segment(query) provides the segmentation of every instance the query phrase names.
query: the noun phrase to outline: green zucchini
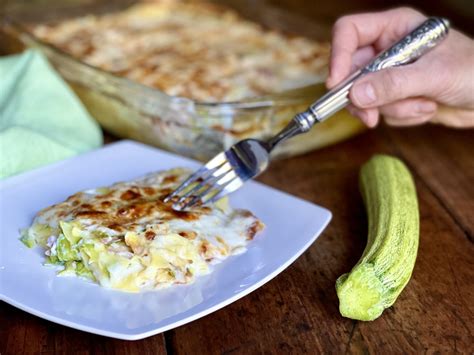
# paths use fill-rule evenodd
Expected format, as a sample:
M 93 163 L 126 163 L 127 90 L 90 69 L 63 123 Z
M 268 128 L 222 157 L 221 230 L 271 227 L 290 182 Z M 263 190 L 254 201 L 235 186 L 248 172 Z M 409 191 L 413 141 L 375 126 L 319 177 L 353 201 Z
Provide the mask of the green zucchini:
M 384 155 L 375 155 L 361 169 L 359 178 L 360 188 L 367 211 L 368 223 L 368 237 L 366 247 L 360 259 L 350 272 L 342 275 L 336 280 L 336 289 L 339 300 L 340 313 L 345 317 L 366 321 L 374 320 L 380 316 L 384 310 L 393 304 L 408 282 L 410 278 L 415 264 L 419 241 L 419 213 L 417 197 L 414 183 L 411 175 L 406 166 L 396 158 Z

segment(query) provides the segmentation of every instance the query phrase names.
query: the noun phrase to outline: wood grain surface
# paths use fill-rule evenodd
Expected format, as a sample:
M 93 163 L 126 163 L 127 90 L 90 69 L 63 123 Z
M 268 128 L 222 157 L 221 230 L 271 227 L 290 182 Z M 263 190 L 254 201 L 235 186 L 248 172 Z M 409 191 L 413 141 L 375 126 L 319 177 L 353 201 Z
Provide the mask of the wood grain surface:
M 474 199 L 473 132 L 427 125 L 419 128 L 399 129 L 383 127 L 362 134 L 341 144 L 294 158 L 275 162 L 260 179 L 264 183 L 326 207 L 333 211 L 333 220 L 320 238 L 289 268 L 263 287 L 225 308 L 194 322 L 145 340 L 130 342 L 106 338 L 63 327 L 28 314 L 2 303 L 1 307 L 0 354 L 41 353 L 45 354 L 68 353 L 97 354 L 242 354 L 265 353 L 277 354 L 326 353 L 472 353 L 474 349 L 474 266 L 473 223 Z M 421 238 L 417 262 L 412 279 L 395 304 L 374 322 L 357 322 L 340 317 L 334 283 L 340 274 L 349 270 L 358 259 L 365 244 L 367 229 L 365 211 L 358 189 L 358 172 L 361 165 L 375 153 L 389 153 L 399 157 L 407 163 L 415 178 L 421 211 Z
M 246 297 L 225 308 L 184 326 L 140 341 L 122 341 L 94 335 L 61 326 L 26 313 L 4 303 L 0 302 L 0 354 L 295 354 L 340 353 L 407 354 L 474 353 L 474 131 L 453 130 L 431 125 L 416 128 L 398 129 L 381 126 L 340 144 L 294 158 L 275 162 L 259 181 L 330 209 L 333 213 L 333 219 L 320 238 L 289 268 L 270 282 Z M 420 204 L 421 222 L 420 248 L 413 276 L 394 306 L 384 312 L 383 316 L 372 322 L 358 322 L 340 317 L 334 284 L 337 277 L 351 268 L 360 256 L 365 245 L 367 230 L 365 211 L 358 189 L 359 167 L 375 153 L 391 153 L 405 161 L 414 175 Z M 378 2 L 371 0 L 319 2 L 315 3 L 299 0 L 269 0 L 276 6 L 289 9 L 329 24 L 342 13 L 392 6 L 392 2 Z M 432 14 L 450 15 L 454 22 L 472 34 L 472 19 L 441 1 L 424 2 L 414 1 L 422 9 L 433 8 Z

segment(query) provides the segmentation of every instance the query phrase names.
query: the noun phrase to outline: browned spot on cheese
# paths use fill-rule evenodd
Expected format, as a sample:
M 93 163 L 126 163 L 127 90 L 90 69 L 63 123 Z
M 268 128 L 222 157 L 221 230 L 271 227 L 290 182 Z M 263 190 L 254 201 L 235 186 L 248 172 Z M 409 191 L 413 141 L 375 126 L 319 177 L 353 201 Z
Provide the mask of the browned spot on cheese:
M 261 222 L 257 220 L 258 221 L 253 222 L 251 226 L 247 229 L 247 240 L 252 240 L 256 234 L 257 233 L 262 230 L 264 226 L 263 225 Z
M 179 211 L 173 210 L 171 206 L 168 206 L 170 207 L 164 210 L 165 211 L 170 214 L 171 218 L 175 218 L 184 220 L 189 221 L 197 220 L 199 219 L 199 215 L 196 213 L 184 211 Z
M 204 239 L 201 243 L 201 244 L 199 248 L 200 253 L 205 256 L 208 251 L 209 251 L 209 243 L 205 240 Z
M 126 208 L 121 208 L 117 211 L 117 215 L 120 216 L 124 216 L 128 214 L 128 212 Z
M 113 202 L 108 201 L 104 201 L 100 203 L 101 207 L 106 208 L 111 207 L 112 203 Z
M 206 240 L 203 240 L 201 243 L 200 247 L 199 245 L 199 252 L 203 258 L 207 261 L 209 261 L 213 259 L 213 253 L 212 249 L 216 249 Z
M 243 210 L 239 211 L 242 216 L 245 217 L 251 217 L 255 216 L 249 211 L 247 210 Z
M 111 224 L 106 227 L 113 230 L 114 230 L 118 232 L 122 232 L 124 230 L 122 226 L 118 224 Z
M 153 240 L 156 235 L 156 233 L 150 230 L 149 230 L 145 232 L 145 238 L 148 240 Z
M 174 191 L 170 188 L 164 188 L 159 191 L 160 198 L 161 200 L 163 199 L 173 192 Z
M 132 220 L 151 215 L 158 212 L 163 220 L 169 220 L 175 218 L 190 221 L 199 219 L 199 214 L 193 212 L 177 211 L 173 210 L 171 204 L 167 203 L 166 204 L 159 200 L 140 200 L 130 204 L 122 205 L 117 211 L 115 215 L 117 222 L 121 221 Z
M 103 211 L 89 210 L 82 210 L 75 213 L 76 218 L 77 217 L 84 217 L 98 219 L 102 219 L 107 213 Z
M 180 231 L 178 234 L 183 237 L 187 239 L 193 240 L 197 237 L 197 233 L 193 231 Z
M 163 180 L 163 183 L 167 184 L 169 183 L 173 183 L 177 181 L 178 177 L 179 176 L 173 175 L 168 175 L 170 176 L 166 176 Z
M 72 206 L 77 206 L 81 203 L 77 200 L 73 200 L 72 202 Z
M 87 203 L 85 204 L 81 204 L 81 206 L 79 207 L 86 209 L 92 209 L 92 205 L 91 205 Z
M 104 194 L 100 194 L 95 196 L 95 198 L 99 200 L 104 199 L 106 199 L 113 196 L 116 191 L 114 190 L 112 190 Z
M 131 204 L 125 207 L 124 208 L 126 212 L 125 214 L 128 215 L 129 218 L 135 219 L 140 217 L 144 215 L 144 204 L 142 203 L 138 204 Z
M 135 191 L 131 189 L 129 189 L 120 196 L 121 199 L 126 201 L 138 199 L 141 195 L 140 193 Z
M 155 194 L 156 192 L 154 188 L 150 187 L 144 187 L 143 190 L 145 194 L 151 196 Z

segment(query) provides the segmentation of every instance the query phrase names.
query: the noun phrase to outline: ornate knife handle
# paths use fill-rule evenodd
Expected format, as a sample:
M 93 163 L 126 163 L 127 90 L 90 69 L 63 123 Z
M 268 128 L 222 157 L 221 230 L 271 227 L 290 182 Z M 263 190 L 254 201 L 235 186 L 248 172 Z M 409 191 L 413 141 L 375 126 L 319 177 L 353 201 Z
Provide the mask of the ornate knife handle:
M 310 106 L 308 110 L 297 115 L 294 119 L 302 132 L 306 132 L 317 122 L 321 122 L 346 106 L 349 102 L 349 91 L 355 81 L 366 74 L 388 68 L 402 65 L 413 62 L 434 47 L 444 39 L 448 33 L 449 26 L 449 22 L 445 19 L 437 17 L 431 17 L 391 47 L 380 54 L 368 65 L 354 73 Z

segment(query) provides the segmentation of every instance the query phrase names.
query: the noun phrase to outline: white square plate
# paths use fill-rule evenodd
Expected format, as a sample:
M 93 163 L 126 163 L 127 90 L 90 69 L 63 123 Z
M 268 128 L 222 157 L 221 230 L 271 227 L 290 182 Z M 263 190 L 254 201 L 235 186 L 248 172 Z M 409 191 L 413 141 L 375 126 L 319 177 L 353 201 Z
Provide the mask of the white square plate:
M 122 339 L 133 340 L 144 338 L 184 324 L 213 312 L 237 300 L 263 285 L 285 269 L 315 241 L 331 219 L 331 214 L 328 210 L 255 182 L 248 183 L 230 198 L 232 206 L 248 209 L 257 215 L 266 225 L 266 229 L 251 242 L 246 253 L 234 256 L 215 266 L 213 272 L 196 280 L 193 284 L 175 286 L 167 289 L 136 294 L 105 289 L 95 284 L 76 278 L 56 276 L 55 269 L 42 266 L 44 258 L 39 248 L 28 249 L 19 240 L 19 230 L 30 225 L 34 216 L 40 209 L 62 201 L 70 195 L 78 191 L 136 178 L 152 171 L 181 166 L 198 167 L 196 162 L 137 143 L 123 141 L 75 158 L 59 162 L 0 182 L 0 295 L 2 300 L 25 311 L 57 323 L 89 332 Z

